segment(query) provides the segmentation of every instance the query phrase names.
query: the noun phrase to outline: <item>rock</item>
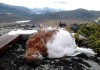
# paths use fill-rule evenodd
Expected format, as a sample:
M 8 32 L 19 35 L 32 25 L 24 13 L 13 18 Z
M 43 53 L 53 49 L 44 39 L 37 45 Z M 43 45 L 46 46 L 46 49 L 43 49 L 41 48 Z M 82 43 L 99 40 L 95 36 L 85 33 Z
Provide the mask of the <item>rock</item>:
M 71 25 L 71 29 L 75 32 L 80 29 L 79 24 L 78 26 L 75 22 L 75 24 Z
M 82 36 L 84 35 L 78 34 L 79 36 L 77 37 L 81 40 L 86 40 L 86 37 Z M 75 38 L 76 33 L 71 33 Z

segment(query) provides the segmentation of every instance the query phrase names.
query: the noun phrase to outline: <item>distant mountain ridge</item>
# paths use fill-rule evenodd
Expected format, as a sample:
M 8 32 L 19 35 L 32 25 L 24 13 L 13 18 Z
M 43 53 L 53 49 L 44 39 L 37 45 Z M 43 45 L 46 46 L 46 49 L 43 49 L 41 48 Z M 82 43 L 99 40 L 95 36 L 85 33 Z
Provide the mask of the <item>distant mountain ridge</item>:
M 25 7 L 19 6 L 7 5 L 9 4 L 0 3 L 0 13 L 12 12 L 13 14 L 15 8 L 16 10 L 21 11 L 22 11 L 26 13 L 31 13 L 33 12 L 29 9 Z M 11 9 L 12 9 L 14 10 L 12 11 Z M 9 8 L 10 10 L 8 10 Z
M 62 11 L 61 9 L 57 9 L 45 7 L 46 8 L 35 8 L 31 9 L 31 11 L 37 14 L 41 14 L 50 13 Z
M 100 17 L 100 11 L 91 11 L 84 9 L 75 9 L 77 10 L 66 11 L 62 11 L 58 12 L 48 13 L 40 15 L 39 15 L 32 20 L 35 21 L 36 20 L 42 22 L 40 21 L 51 20 L 65 20 L 72 19 L 83 20 L 92 21 Z
M 89 21 L 94 20 L 100 17 L 100 11 L 96 11 L 83 9 L 79 9 L 67 11 L 63 11 L 59 9 L 47 8 L 47 7 L 42 9 L 36 10 L 36 8 L 34 9 L 30 9 L 25 7 L 17 6 L 9 5 L 1 3 L 0 4 L 0 22 L 11 22 L 19 20 L 26 20 L 24 19 L 28 20 L 32 20 L 31 23 L 37 23 L 47 20 L 66 20 L 70 19 L 85 20 L 91 20 Z
M 32 16 L 32 12 L 33 13 L 30 9 L 24 7 L 16 6 L 9 5 L 1 3 L 0 4 L 0 22 L 9 22 L 22 19 L 28 19 L 29 17 L 29 20 Z

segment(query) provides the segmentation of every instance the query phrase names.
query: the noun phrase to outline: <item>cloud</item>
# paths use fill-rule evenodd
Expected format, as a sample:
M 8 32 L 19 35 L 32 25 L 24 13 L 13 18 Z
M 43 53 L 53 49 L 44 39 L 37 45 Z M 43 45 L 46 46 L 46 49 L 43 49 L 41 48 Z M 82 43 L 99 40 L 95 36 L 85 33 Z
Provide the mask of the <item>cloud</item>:
M 54 8 L 67 10 L 71 10 L 79 8 L 82 8 L 90 10 L 99 10 L 100 12 L 100 7 L 99 9 L 100 5 L 99 2 L 100 4 L 100 0 L 0 0 L 0 3 L 4 3 L 18 6 L 24 6 L 30 8 L 44 8 L 45 7 Z
M 67 4 L 67 2 L 65 1 L 54 1 L 53 3 L 63 4 Z

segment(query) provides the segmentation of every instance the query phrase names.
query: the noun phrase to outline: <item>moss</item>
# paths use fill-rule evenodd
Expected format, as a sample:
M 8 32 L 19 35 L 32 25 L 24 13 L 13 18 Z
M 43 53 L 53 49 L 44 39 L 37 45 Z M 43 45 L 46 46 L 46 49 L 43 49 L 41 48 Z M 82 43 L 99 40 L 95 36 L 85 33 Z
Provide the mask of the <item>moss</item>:
M 92 23 L 90 24 L 82 24 L 81 23 L 80 28 L 77 32 L 77 34 L 80 34 L 86 37 L 87 39 L 88 40 L 84 40 L 83 43 L 88 43 L 87 47 L 93 48 L 95 51 L 100 53 L 100 24 Z M 77 36 L 75 37 L 78 41 L 79 40 Z

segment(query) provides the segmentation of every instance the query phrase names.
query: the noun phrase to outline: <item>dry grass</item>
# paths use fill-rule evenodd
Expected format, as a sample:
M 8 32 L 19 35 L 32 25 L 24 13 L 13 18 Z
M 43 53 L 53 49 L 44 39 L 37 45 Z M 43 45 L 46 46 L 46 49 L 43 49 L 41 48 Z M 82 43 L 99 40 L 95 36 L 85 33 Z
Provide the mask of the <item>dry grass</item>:
M 93 21 L 80 20 L 72 19 L 68 19 L 66 20 L 47 20 L 43 22 L 40 23 L 47 27 L 49 26 L 54 27 L 55 27 L 59 25 L 59 22 L 65 23 L 67 25 L 74 24 L 75 23 L 80 24 L 85 23 L 89 23 Z

